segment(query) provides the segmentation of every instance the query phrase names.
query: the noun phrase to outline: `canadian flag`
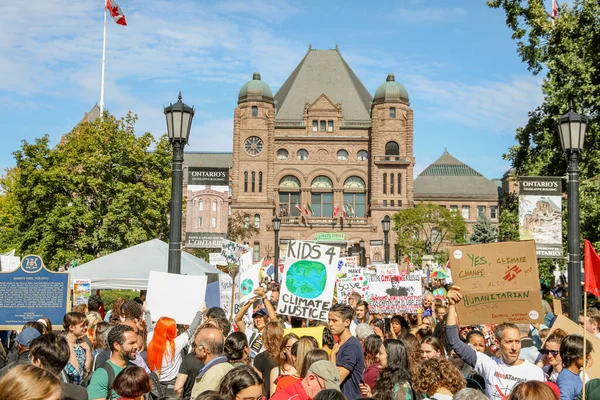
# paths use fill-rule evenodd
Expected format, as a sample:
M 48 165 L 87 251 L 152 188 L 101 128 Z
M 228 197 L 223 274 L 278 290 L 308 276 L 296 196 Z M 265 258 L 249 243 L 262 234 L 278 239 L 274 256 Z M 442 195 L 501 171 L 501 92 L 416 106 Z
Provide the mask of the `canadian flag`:
M 554 18 L 556 17 L 558 13 L 557 0 L 553 0 L 552 3 L 552 18 Z
M 106 7 L 109 11 L 113 19 L 117 24 L 125 26 L 127 25 L 125 17 L 120 7 L 116 2 L 115 0 L 106 0 Z

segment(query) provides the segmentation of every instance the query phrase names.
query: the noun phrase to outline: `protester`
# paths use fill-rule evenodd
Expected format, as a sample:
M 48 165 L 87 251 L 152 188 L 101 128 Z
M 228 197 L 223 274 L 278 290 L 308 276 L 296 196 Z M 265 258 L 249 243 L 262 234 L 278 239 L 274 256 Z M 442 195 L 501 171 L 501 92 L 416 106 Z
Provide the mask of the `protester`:
M 558 398 L 549 386 L 540 381 L 532 380 L 533 381 L 522 382 L 515 385 L 510 394 L 506 399 L 509 400 L 558 400 Z M 563 399 L 563 395 L 561 391 L 561 399 Z
M 250 367 L 245 365 L 236 367 L 231 370 L 226 374 L 221 383 L 219 389 L 219 395 L 224 400 L 244 400 L 248 399 L 259 400 L 263 397 L 263 381 L 256 371 Z
M 26 365 L 31 364 L 29 346 L 33 340 L 40 336 L 40 332 L 38 330 L 29 327 L 22 330 L 20 334 L 15 338 L 17 356 L 16 360 L 9 363 L 0 370 L 0 377 L 4 376 L 11 369 L 20 365 Z
M 299 339 L 297 335 L 293 333 L 289 333 L 282 338 L 278 356 L 278 366 L 272 369 L 269 376 L 270 388 L 269 393 L 275 393 L 277 385 L 279 379 L 289 375 L 296 375 L 295 362 L 292 352 L 292 347 Z M 258 355 L 256 361 L 258 359 Z
M 120 373 L 116 377 L 113 384 L 113 390 L 120 396 L 117 400 L 144 400 L 146 394 L 151 392 L 152 387 L 152 383 L 147 373 L 140 367 L 132 365 L 127 367 Z
M 356 304 L 355 311 L 356 309 L 356 317 L 354 321 L 356 325 L 363 323 L 368 324 L 371 318 L 370 319 L 369 311 L 369 307 L 368 303 L 362 300 L 359 300 Z
M 423 311 L 422 316 L 424 317 L 428 316 L 432 316 L 433 312 L 432 307 L 434 305 L 435 299 L 435 295 L 434 297 L 432 293 L 426 293 L 423 299 Z
M 255 357 L 253 365 L 260 375 L 264 382 L 264 392 L 267 397 L 269 397 L 272 385 L 274 386 L 271 381 L 271 370 L 275 369 L 278 366 L 279 354 L 283 339 L 283 330 L 279 322 L 272 321 L 267 323 L 262 335 L 263 344 L 266 351 L 262 352 Z
M 53 331 L 53 327 L 51 322 L 49 318 L 45 317 L 41 317 L 41 318 L 37 320 L 37 322 L 43 325 L 43 329 L 42 334 L 48 333 Z
M 519 359 L 520 345 L 520 334 L 518 328 L 513 324 L 507 323 L 501 324 L 496 327 L 495 335 L 500 347 L 500 357 L 495 359 L 476 351 L 459 339 L 455 304 L 463 299 L 459 287 L 453 286 L 447 294 L 448 302 L 448 310 L 446 331 L 448 342 L 457 354 L 486 380 L 486 395 L 491 398 L 505 398 L 516 383 L 531 380 L 544 380 L 544 374 L 542 369 L 527 361 Z
M 584 338 L 579 335 L 568 335 L 562 342 L 560 346 L 560 356 L 562 360 L 563 368 L 560 372 L 556 381 L 560 391 L 560 396 L 561 400 L 574 400 L 581 392 L 583 388 L 582 378 L 580 377 L 580 373 L 584 365 L 588 365 L 591 360 L 591 355 L 593 347 L 590 341 L 586 339 L 586 352 L 584 356 Z
M 439 340 L 431 336 L 424 338 L 421 342 L 421 346 L 422 356 L 423 360 L 428 360 L 437 357 L 445 357 L 444 348 Z
M 70 359 L 65 368 L 65 371 L 70 383 L 81 384 L 86 375 L 91 371 L 92 361 L 91 347 L 82 339 L 87 336 L 88 320 L 85 314 L 77 312 L 68 312 L 63 319 L 63 325 L 66 335 L 66 339 L 71 352 Z
M 436 321 L 438 323 L 443 321 L 445 316 L 447 313 L 447 308 L 445 305 L 443 305 L 435 307 Z
M 87 389 L 88 395 L 90 399 L 99 399 L 114 398 L 119 397 L 112 389 L 109 398 L 109 388 L 113 382 L 109 377 L 109 372 L 111 377 L 115 377 L 124 369 L 131 364 L 131 360 L 135 360 L 137 352 L 137 336 L 131 327 L 124 325 L 117 325 L 111 329 L 108 335 L 109 346 L 112 353 L 110 358 L 102 368 L 98 368 L 93 374 Z
M 540 362 L 536 365 L 542 367 L 548 381 L 552 382 L 556 382 L 559 374 L 563 368 L 562 359 L 560 355 L 560 350 L 561 344 L 565 337 L 567 337 L 567 333 L 560 329 L 556 329 L 553 333 L 549 335 L 540 351 L 542 358 Z
M 414 335 L 408 333 L 402 340 L 407 350 L 408 355 L 409 369 L 411 373 L 411 376 L 415 374 L 418 368 L 423 361 L 422 354 L 421 346 L 419 342 Z
M 462 389 L 453 396 L 453 400 L 488 400 L 488 399 L 482 392 L 472 388 L 466 388 Z
M 242 365 L 249 365 L 249 354 L 250 352 L 246 335 L 241 332 L 232 332 L 226 339 L 224 345 L 224 353 L 227 358 L 227 361 L 234 367 Z
M 338 368 L 341 381 L 341 389 L 345 396 L 350 400 L 354 400 L 361 397 L 359 385 L 363 378 L 364 368 L 364 357 L 362 347 L 360 343 L 355 337 L 351 335 L 349 327 L 353 319 L 353 311 L 350 306 L 341 304 L 336 304 L 329 310 L 329 323 L 331 332 L 339 337 L 339 340 L 334 347 L 330 355 L 330 359 Z
M 404 319 L 400 316 L 396 315 L 391 318 L 391 322 L 390 324 L 391 328 L 390 333 L 392 338 L 396 339 L 400 339 L 405 332 L 408 333 L 408 325 Z
M 352 292 L 348 298 L 348 303 L 352 308 L 356 308 L 357 304 L 362 300 L 362 298 L 360 294 L 356 292 Z
M 477 330 L 472 330 L 466 335 L 465 342 L 475 350 L 482 353 L 486 353 L 487 347 L 486 349 L 485 335 L 481 331 Z
M 361 384 L 361 392 L 363 397 L 374 397 L 379 400 L 412 400 L 415 398 L 411 385 L 411 375 L 409 369 L 407 349 L 402 341 L 397 339 L 387 339 L 380 348 L 378 359 L 381 369 L 381 374 L 372 391 L 367 384 Z
M 52 332 L 40 336 L 33 340 L 30 345 L 30 355 L 32 364 L 49 372 L 60 380 L 62 373 L 70 358 L 70 350 L 66 340 Z M 61 400 L 88 400 L 88 394 L 84 387 L 67 382 L 61 382 L 62 388 Z
M 254 292 L 257 296 L 261 298 L 266 309 L 267 310 L 261 309 L 252 314 L 254 329 L 246 326 L 243 319 L 249 308 L 253 305 L 254 299 L 251 300 L 241 307 L 238 313 L 235 315 L 234 320 L 240 332 L 245 333 L 247 337 L 251 352 L 251 357 L 254 358 L 265 349 L 263 343 L 264 342 L 262 336 L 264 329 L 269 320 L 276 321 L 277 318 L 273 307 L 270 301 L 267 299 L 263 288 L 258 288 Z
M 444 358 L 436 357 L 424 361 L 413 378 L 413 389 L 419 393 L 424 393 L 432 399 L 441 400 L 452 400 L 454 394 L 466 387 L 466 382 L 460 371 L 449 361 Z
M 386 332 L 385 327 L 385 323 L 383 319 L 378 318 L 374 318 L 370 321 L 369 325 L 373 328 L 373 332 L 379 336 L 380 336 L 383 341 L 386 337 L 385 332 Z
M 530 336 L 530 332 L 531 333 L 529 324 L 517 324 L 521 337 L 521 350 L 519 356 L 520 359 L 523 359 L 535 364 L 539 357 L 540 353 L 533 340 Z
M 88 320 L 87 329 L 87 336 L 89 340 L 92 344 L 92 348 L 95 341 L 95 332 L 97 324 L 103 321 L 102 317 L 99 313 L 94 311 L 91 311 L 86 314 L 86 319 Z
M 207 390 L 217 390 L 226 374 L 233 369 L 232 365 L 228 363 L 224 353 L 224 338 L 221 330 L 215 328 L 210 326 L 206 326 L 198 329 L 194 337 L 196 357 L 203 362 L 204 365 L 195 380 L 192 391 L 192 398 L 196 398 L 201 393 Z
M 382 339 L 377 335 L 370 335 L 365 340 L 363 344 L 364 351 L 365 367 L 366 367 L 363 376 L 363 382 L 373 390 L 376 382 L 379 377 L 379 373 L 380 365 L 378 359 L 378 355 L 383 343 Z
M 20 365 L 13 368 L 0 379 L 0 399 L 5 400 L 60 400 L 62 388 L 60 380 L 50 372 L 33 365 Z
M 322 390 L 315 396 L 313 400 L 346 400 L 346 397 L 339 390 L 331 389 L 326 389 Z
M 321 390 L 328 389 L 340 390 L 340 375 L 338 370 L 332 362 L 324 360 L 313 362 L 303 378 L 294 384 L 283 389 L 274 394 L 270 400 L 308 400 L 313 399 Z
M 374 330 L 372 327 L 365 323 L 361 323 L 356 326 L 356 327 L 354 336 L 361 342 L 361 346 L 363 344 L 365 339 L 369 336 L 374 334 Z
M 121 307 L 126 300 L 126 298 L 122 297 L 118 297 L 113 304 L 112 309 L 107 312 L 104 318 L 104 321 L 112 324 L 113 325 L 119 324 L 121 322 L 120 318 L 122 313 Z
M 200 371 L 204 366 L 204 363 L 196 357 L 196 345 L 192 340 L 192 352 L 183 356 L 183 358 L 178 373 L 174 386 L 174 392 L 180 397 L 186 399 L 190 398 L 195 381 L 195 379 L 198 375 Z M 245 338 L 245 335 L 241 334 Z

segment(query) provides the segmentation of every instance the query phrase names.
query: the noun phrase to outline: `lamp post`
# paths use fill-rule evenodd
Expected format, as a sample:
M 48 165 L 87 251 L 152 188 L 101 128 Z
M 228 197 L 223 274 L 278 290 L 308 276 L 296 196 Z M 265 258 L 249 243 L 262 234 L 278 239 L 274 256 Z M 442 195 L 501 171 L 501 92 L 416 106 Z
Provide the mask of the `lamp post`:
M 188 141 L 193 117 L 195 112 L 193 107 L 188 106 L 182 102 L 181 92 L 179 92 L 178 101 L 174 104 L 164 107 L 164 113 L 166 117 L 168 137 L 173 148 L 172 167 L 172 182 L 169 237 L 168 272 L 171 273 L 180 274 L 181 270 L 181 248 L 182 220 L 183 150 Z
M 382 228 L 384 235 L 384 254 L 385 264 L 389 263 L 389 249 L 388 236 L 390 229 L 390 219 L 389 215 L 386 215 L 381 222 L 382 224 Z
M 361 253 L 360 258 L 361 256 L 360 263 L 361 267 L 365 267 L 366 262 L 365 247 L 365 242 L 362 238 L 359 242 L 360 250 L 361 248 Z
M 582 292 L 581 277 L 581 261 L 579 219 L 579 197 L 578 166 L 580 154 L 583 150 L 588 118 L 575 112 L 571 102 L 569 112 L 561 117 L 557 122 L 562 148 L 565 153 L 568 163 L 567 171 L 568 177 L 568 289 L 569 305 L 568 303 L 569 318 L 574 321 L 578 320 L 581 307 Z
M 278 272 L 279 266 L 279 242 L 278 235 L 280 228 L 281 221 L 276 215 L 272 221 L 275 239 L 274 258 L 275 256 L 274 265 L 274 279 L 277 284 L 279 281 L 279 270 Z

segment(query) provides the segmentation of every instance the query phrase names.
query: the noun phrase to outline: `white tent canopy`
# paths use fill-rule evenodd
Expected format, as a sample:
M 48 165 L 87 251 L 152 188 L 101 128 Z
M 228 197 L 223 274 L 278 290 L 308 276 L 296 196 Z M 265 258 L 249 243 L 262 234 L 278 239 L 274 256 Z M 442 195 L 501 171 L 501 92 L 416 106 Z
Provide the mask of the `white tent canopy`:
M 168 272 L 168 244 L 158 239 L 154 239 L 126 249 L 112 253 L 69 270 L 72 286 L 74 279 L 90 279 L 92 289 L 127 289 L 142 290 L 147 288 L 148 280 L 150 271 Z M 217 275 L 223 273 L 201 259 L 182 251 L 181 262 L 181 275 L 207 275 L 209 283 L 218 279 Z

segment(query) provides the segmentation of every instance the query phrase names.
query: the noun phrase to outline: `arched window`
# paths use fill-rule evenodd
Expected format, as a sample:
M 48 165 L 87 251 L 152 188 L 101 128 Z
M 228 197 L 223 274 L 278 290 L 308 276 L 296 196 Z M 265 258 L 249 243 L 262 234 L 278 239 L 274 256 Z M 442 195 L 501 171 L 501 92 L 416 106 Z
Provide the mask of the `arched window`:
M 385 172 L 383 175 L 383 194 L 387 194 L 387 175 Z
M 395 185 L 394 179 L 394 175 L 392 172 L 390 175 L 390 194 L 393 195 L 394 193 L 394 183 Z
M 261 228 L 260 227 L 260 214 L 255 214 L 254 219 L 254 227 L 257 229 Z
M 198 206 L 199 211 L 203 211 L 203 202 L 204 201 L 200 200 L 199 199 Z
M 391 141 L 389 142 L 387 142 L 385 148 L 385 155 L 396 156 L 400 155 L 399 154 L 399 146 L 397 142 Z
M 392 118 L 396 118 L 396 111 L 395 107 L 390 107 L 389 112 L 389 117 Z
M 261 172 L 259 172 L 259 192 L 262 192 L 263 177 L 263 173 Z
M 256 106 L 252 106 L 251 111 L 252 109 L 252 117 L 257 117 L 258 115 L 258 107 Z
M 300 183 L 299 179 L 292 175 L 287 175 L 282 178 L 279 183 L 279 187 L 282 188 L 292 188 L 299 189 L 300 187 Z
M 282 178 L 279 183 L 279 216 L 299 216 L 300 214 L 299 208 L 300 194 L 299 192 L 300 188 L 300 183 L 299 179 L 292 175 L 287 175 Z
M 289 152 L 285 149 L 279 149 L 277 152 L 277 156 L 278 160 L 287 160 L 289 156 Z
M 333 183 L 331 179 L 326 176 L 319 176 L 314 178 L 311 184 L 313 191 L 311 194 L 311 201 L 312 215 L 318 217 L 333 217 Z
M 366 209 L 365 205 L 366 193 L 365 195 L 366 188 L 365 181 L 361 178 L 357 176 L 351 176 L 344 181 L 344 193 L 343 197 L 344 201 L 344 206 L 350 216 L 362 218 L 366 216 Z
M 309 155 L 308 151 L 304 149 L 300 149 L 299 151 L 298 149 L 297 156 L 298 160 L 307 160 L 309 156 Z
M 368 151 L 364 150 L 360 150 L 357 154 L 357 159 L 360 161 L 367 161 L 368 159 Z
M 244 223 L 245 229 L 249 229 L 250 227 L 250 216 L 248 215 L 246 215 L 244 219 Z
M 322 175 L 317 177 L 312 180 L 311 187 L 314 188 L 333 188 L 333 184 L 330 178 L 327 177 Z
M 344 183 L 344 188 L 347 189 L 360 189 L 364 190 L 366 187 L 365 183 L 363 179 L 357 176 L 352 176 L 348 178 L 347 178 Z
M 213 201 L 212 206 L 212 211 L 215 212 L 217 211 L 217 201 Z
M 255 174 L 254 170 L 251 174 L 251 191 L 254 192 L 255 192 Z
M 337 152 L 337 159 L 340 161 L 347 161 L 348 159 L 348 155 L 349 155 L 347 151 L 342 149 Z
M 244 192 L 248 192 L 248 172 L 246 172 L 248 171 L 244 172 Z

